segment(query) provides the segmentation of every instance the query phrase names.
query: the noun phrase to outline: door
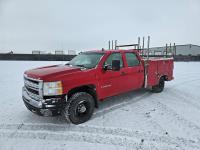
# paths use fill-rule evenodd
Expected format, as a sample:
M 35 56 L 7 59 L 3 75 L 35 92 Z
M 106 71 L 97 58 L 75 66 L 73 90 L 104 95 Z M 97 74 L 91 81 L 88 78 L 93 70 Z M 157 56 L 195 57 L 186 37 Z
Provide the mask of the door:
M 117 52 L 109 55 L 107 59 L 105 61 L 103 65 L 105 65 L 110 66 L 108 70 L 105 71 L 102 69 L 101 73 L 99 75 L 100 92 L 101 98 L 104 98 L 119 94 L 120 93 L 122 93 L 125 89 L 125 83 L 124 85 L 125 75 L 123 74 L 124 68 L 124 62 L 122 56 L 122 54 L 118 52 Z M 119 71 L 115 71 L 111 70 L 112 66 L 112 60 L 120 60 L 120 69 Z M 103 68 L 103 66 L 101 67 Z
M 126 74 L 126 88 L 127 90 L 131 90 L 138 89 L 142 87 L 144 83 L 144 70 L 143 65 L 142 65 L 137 57 L 137 55 L 133 52 L 127 52 L 125 53 L 126 61 L 126 66 L 124 71 Z

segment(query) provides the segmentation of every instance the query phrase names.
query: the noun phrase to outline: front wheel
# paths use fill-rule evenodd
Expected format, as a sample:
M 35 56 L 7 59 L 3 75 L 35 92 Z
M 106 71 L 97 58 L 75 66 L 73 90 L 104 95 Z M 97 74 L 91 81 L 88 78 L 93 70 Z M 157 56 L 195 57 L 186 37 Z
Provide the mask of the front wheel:
M 78 92 L 71 96 L 67 102 L 67 103 L 64 109 L 64 115 L 68 121 L 72 122 L 74 124 L 80 124 L 85 122 L 89 120 L 91 117 L 93 113 L 95 104 L 94 101 L 93 97 L 89 94 L 85 92 Z
M 157 93 L 159 93 L 163 91 L 164 90 L 165 82 L 164 78 L 162 76 L 159 81 L 159 84 L 155 86 L 152 87 L 152 92 Z

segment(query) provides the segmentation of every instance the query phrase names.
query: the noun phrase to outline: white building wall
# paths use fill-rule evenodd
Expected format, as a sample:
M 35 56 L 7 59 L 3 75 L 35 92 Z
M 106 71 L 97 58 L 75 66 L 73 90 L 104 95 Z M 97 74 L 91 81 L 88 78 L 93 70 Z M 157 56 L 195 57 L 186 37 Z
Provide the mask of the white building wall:
M 190 45 L 180 45 L 176 47 L 176 55 L 195 55 L 193 56 L 197 55 L 200 55 L 200 46 L 194 45 L 188 44 Z
M 189 44 L 185 45 L 176 45 L 176 55 L 194 55 L 192 56 L 200 55 L 200 46 L 196 45 Z M 160 53 L 165 54 L 166 47 L 154 47 L 149 49 L 152 51 L 154 51 L 155 54 L 159 53 L 157 52 L 162 52 Z M 171 51 L 169 46 L 168 48 L 168 52 L 166 53 L 170 54 L 171 53 L 172 55 L 173 51 L 173 47 L 172 45 L 171 49 Z

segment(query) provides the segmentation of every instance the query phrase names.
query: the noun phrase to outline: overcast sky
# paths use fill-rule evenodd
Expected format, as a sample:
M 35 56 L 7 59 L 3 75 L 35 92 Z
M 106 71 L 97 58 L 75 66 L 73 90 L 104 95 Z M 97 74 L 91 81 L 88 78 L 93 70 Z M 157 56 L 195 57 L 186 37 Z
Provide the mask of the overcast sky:
M 190 43 L 200 45 L 200 0 L 118 0 L 39 0 L 0 0 L 0 52 L 4 52 L 12 50 L 16 53 L 31 53 L 32 50 L 44 50 L 48 51 L 55 50 L 66 50 L 70 49 L 81 50 L 106 48 L 108 47 L 107 40 L 117 40 L 122 44 L 137 43 L 137 36 L 151 36 L 151 46 L 164 46 L 165 43 L 174 42 L 178 44 L 186 44 Z

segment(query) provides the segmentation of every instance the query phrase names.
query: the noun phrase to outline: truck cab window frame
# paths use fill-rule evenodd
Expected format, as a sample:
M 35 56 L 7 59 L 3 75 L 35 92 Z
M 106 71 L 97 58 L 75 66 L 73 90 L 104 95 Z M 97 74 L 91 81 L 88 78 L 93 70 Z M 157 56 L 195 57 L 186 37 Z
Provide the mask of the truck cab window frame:
M 121 53 L 117 52 L 113 53 L 112 53 L 108 56 L 103 64 L 103 66 L 107 65 L 111 67 L 112 67 L 112 60 L 120 60 L 120 68 L 123 68 L 124 66 L 123 58 Z M 120 58 L 117 58 L 118 57 Z
M 136 53 L 135 55 L 135 53 L 127 52 L 125 54 L 126 60 L 128 67 L 130 67 L 139 66 L 140 64 L 139 58 L 138 60 Z

